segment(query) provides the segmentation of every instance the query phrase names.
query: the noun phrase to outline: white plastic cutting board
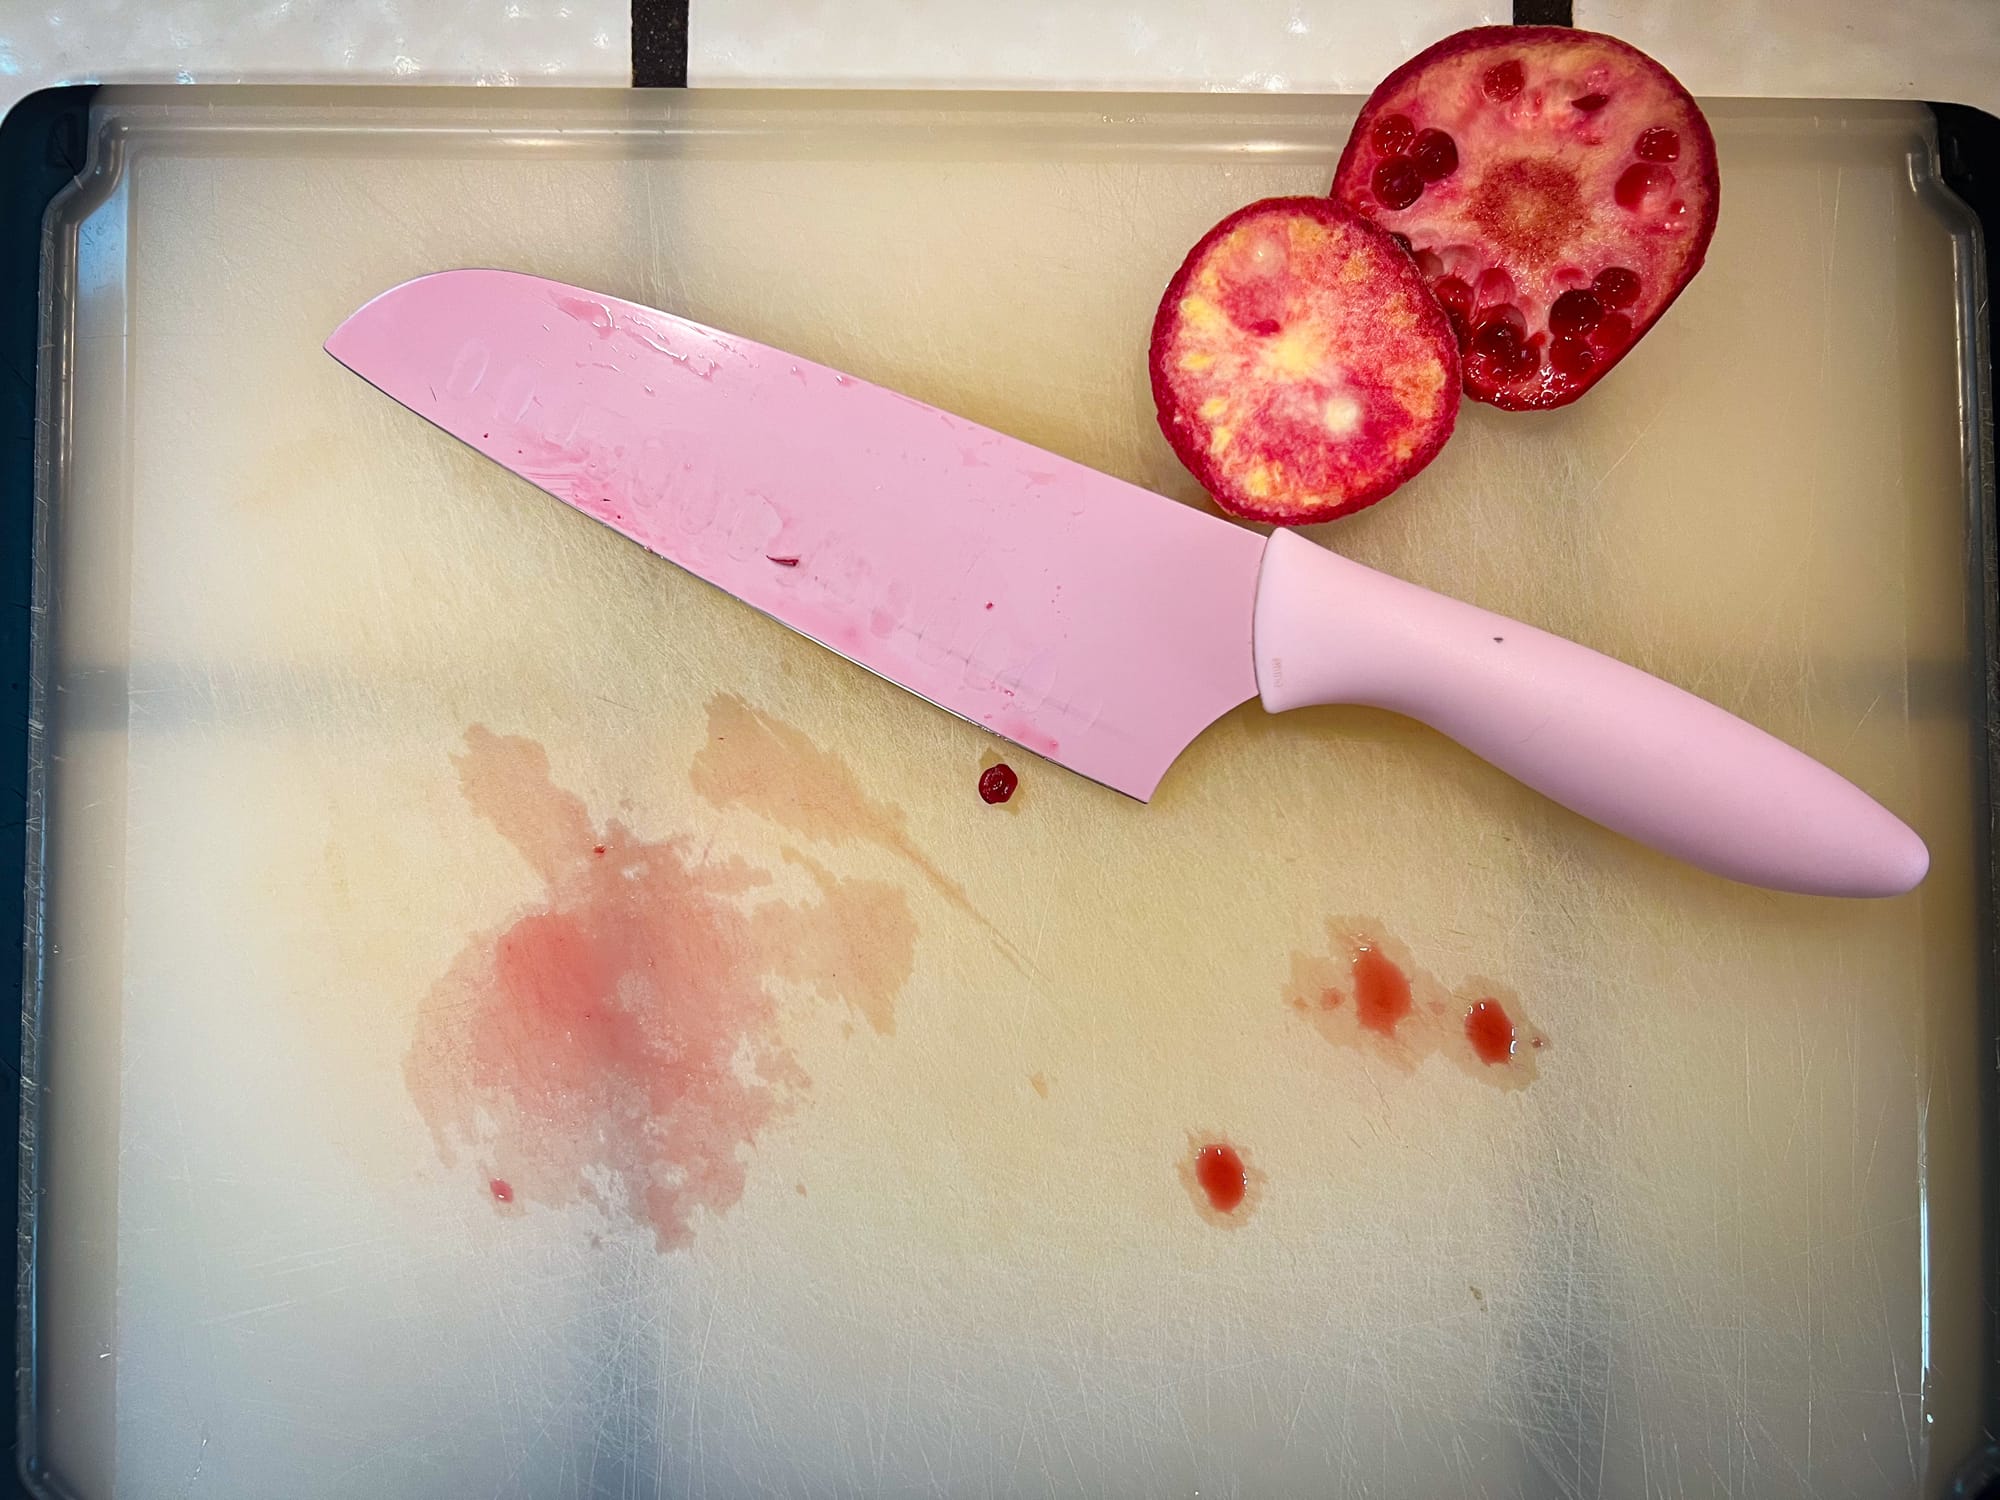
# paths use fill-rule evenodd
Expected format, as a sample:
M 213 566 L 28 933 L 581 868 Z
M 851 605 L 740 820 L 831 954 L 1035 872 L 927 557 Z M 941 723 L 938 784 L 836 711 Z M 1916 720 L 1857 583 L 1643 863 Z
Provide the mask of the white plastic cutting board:
M 446 265 L 509 265 L 660 305 L 851 370 L 1195 503 L 1151 419 L 1143 345 L 1158 289 L 1204 227 L 1254 196 L 1323 189 L 1352 111 L 1330 100 L 195 94 L 107 92 L 99 144 L 120 153 L 79 224 L 68 468 L 58 477 L 43 1251 L 42 1453 L 81 1495 L 224 1497 L 881 1494 L 1900 1495 L 1935 1489 L 1971 1437 L 1976 1324 L 1971 750 L 1953 218 L 1922 183 L 1922 113 L 1894 106 L 1719 106 L 1724 202 L 1711 265 L 1637 354 L 1578 408 L 1526 418 L 1470 407 L 1444 457 L 1402 494 L 1319 538 L 1357 558 L 1621 654 L 1802 744 L 1912 819 L 1936 855 L 1917 896 L 1865 906 L 1758 894 L 1669 864 L 1556 810 L 1436 737 L 1376 712 L 1237 713 L 1201 739 L 1145 808 L 1005 747 L 822 653 L 478 460 L 331 363 L 319 340 L 374 291 Z M 1520 1064 L 1483 1069 L 1443 1018 L 1392 1046 L 1315 1007 L 1360 937 L 1419 973 L 1419 1002 L 1500 995 L 1523 1026 Z M 1202 1211 L 1189 1155 L 1215 1139 L 1248 1159 L 1251 1200 L 1227 1219 Z M 613 963 L 604 993 L 642 1019 L 620 1033 L 576 991 L 577 945 Z M 1013 805 L 986 807 L 973 783 L 998 750 L 1023 777 Z

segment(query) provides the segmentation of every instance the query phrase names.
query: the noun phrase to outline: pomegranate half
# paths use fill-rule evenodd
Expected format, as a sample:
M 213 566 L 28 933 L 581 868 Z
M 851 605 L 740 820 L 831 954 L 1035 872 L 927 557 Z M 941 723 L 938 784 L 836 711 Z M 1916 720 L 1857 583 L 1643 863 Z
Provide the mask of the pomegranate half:
M 1386 495 L 1434 458 L 1453 428 L 1459 401 L 1459 359 L 1450 324 L 1409 257 L 1385 232 L 1330 198 L 1263 199 L 1229 215 L 1198 241 L 1164 293 L 1154 324 L 1150 352 L 1152 385 L 1161 429 L 1185 465 L 1231 515 L 1289 525 L 1322 521 L 1363 508 Z
M 1652 58 L 1613 37 L 1561 27 L 1485 27 L 1451 35 L 1398 68 L 1369 96 L 1338 165 L 1332 194 L 1398 235 L 1451 320 L 1463 355 L 1464 390 L 1473 398 L 1510 410 L 1551 408 L 1576 400 L 1629 352 L 1700 268 L 1715 227 L 1719 195 L 1716 153 L 1709 127 L 1687 90 Z

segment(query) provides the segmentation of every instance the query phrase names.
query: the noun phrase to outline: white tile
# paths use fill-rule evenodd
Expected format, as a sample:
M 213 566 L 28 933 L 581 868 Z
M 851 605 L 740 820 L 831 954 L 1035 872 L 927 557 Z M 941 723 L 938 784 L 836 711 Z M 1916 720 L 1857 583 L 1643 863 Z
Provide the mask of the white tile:
M 0 8 L 0 109 L 34 88 L 60 83 L 336 79 L 487 83 L 535 82 L 614 83 L 630 79 L 630 25 L 628 0 L 368 0 L 364 3 L 322 3 L 316 0 L 56 0 L 41 5 L 15 0 Z
M 698 83 L 1257 90 L 1365 92 L 1394 65 L 1437 38 L 1461 27 L 1509 20 L 1512 4 L 1433 0 L 1393 5 L 1354 0 L 1121 0 L 1115 4 L 1038 0 L 691 0 L 690 77 Z M 0 109 L 41 85 L 81 81 L 407 79 L 441 82 L 621 82 L 629 77 L 629 0 L 52 0 L 39 6 L 19 0 L 0 15 Z M 1948 98 L 2000 112 L 2000 5 L 1993 0 L 1716 0 L 1660 7 L 1645 0 L 1577 0 L 1577 23 L 1621 35 L 1654 53 L 1701 95 Z
M 699 84 L 756 84 L 1183 89 L 1366 92 L 1395 65 L 1430 42 L 1463 27 L 1510 19 L 1511 5 L 1473 0 L 1413 0 L 1395 5 L 1354 0 L 1123 0 L 1111 5 L 1070 0 L 808 0 L 693 0 L 690 23 L 690 81 Z
M 1987 0 L 1710 0 L 1705 3 L 1661 5 L 1652 0 L 1576 0 L 1576 24 L 1622 36 L 1660 59 L 1697 95 L 1850 98 L 1906 98 L 1969 103 L 2000 114 L 2000 4 Z

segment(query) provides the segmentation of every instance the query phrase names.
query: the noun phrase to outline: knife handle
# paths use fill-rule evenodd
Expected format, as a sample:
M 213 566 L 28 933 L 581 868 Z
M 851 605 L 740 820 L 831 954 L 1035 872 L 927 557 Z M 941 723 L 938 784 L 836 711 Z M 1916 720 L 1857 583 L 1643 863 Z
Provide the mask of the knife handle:
M 1255 606 L 1254 651 L 1261 702 L 1272 712 L 1313 704 L 1350 703 L 1389 709 L 1426 723 L 1525 784 L 1589 819 L 1708 871 L 1749 884 L 1809 894 L 1875 898 L 1905 893 L 1923 879 L 1929 854 L 1916 833 L 1855 786 L 1802 753 L 1702 699 L 1585 647 L 1372 570 L 1281 529 L 1272 535 L 1262 564 Z

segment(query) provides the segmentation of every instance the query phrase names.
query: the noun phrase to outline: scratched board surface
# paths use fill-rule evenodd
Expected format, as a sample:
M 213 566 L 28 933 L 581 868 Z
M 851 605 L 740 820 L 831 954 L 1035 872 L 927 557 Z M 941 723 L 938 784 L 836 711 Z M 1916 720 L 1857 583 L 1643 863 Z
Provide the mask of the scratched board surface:
M 1442 458 L 1406 491 L 1316 541 L 1636 661 L 1798 742 L 1909 816 L 1935 850 L 1931 881 L 1905 900 L 1854 905 L 1757 893 L 1673 865 L 1557 810 L 1432 734 L 1375 711 L 1239 712 L 1200 738 L 1145 807 L 1015 750 L 816 649 L 486 463 L 333 364 L 319 342 L 375 291 L 444 266 L 505 265 L 666 308 L 798 351 L 1198 504 L 1151 420 L 1143 346 L 1158 290 L 1204 227 L 1255 196 L 1322 189 L 1353 111 L 1344 100 L 195 93 L 103 94 L 92 186 L 67 204 L 67 443 L 54 486 L 38 1452 L 79 1496 L 1227 1494 L 1888 1496 L 1935 1492 L 1970 1441 L 1977 1379 L 1973 799 L 1954 262 L 1963 225 L 1926 182 L 1923 115 L 1876 105 L 1718 106 L 1724 205 L 1710 266 L 1620 371 L 1575 409 L 1524 418 L 1470 406 Z M 976 783 L 1000 759 L 1020 774 L 1013 800 L 989 806 Z

